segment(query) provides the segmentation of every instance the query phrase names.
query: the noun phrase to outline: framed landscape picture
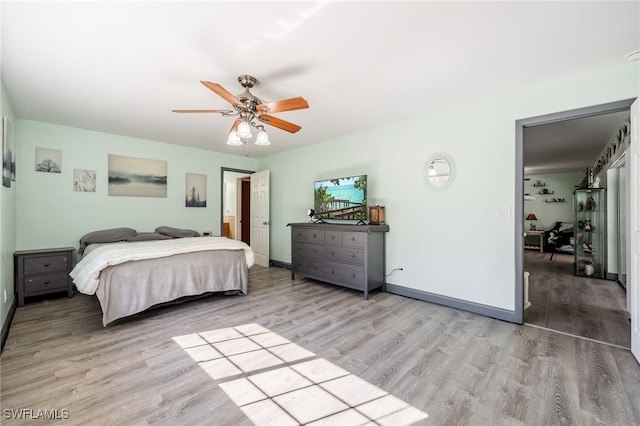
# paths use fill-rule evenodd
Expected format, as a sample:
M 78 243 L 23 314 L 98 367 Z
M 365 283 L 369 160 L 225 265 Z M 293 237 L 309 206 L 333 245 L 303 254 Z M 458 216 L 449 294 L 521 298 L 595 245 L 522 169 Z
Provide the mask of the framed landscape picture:
M 3 186 L 7 187 L 11 187 L 12 167 L 11 137 L 11 126 L 9 121 L 7 117 L 3 117 L 3 133 L 2 156 L 2 182 Z
M 35 171 L 41 172 L 56 173 L 61 173 L 62 171 L 61 167 L 62 155 L 62 151 L 60 150 L 46 148 L 36 147 L 36 160 Z
M 185 190 L 185 207 L 206 207 L 207 197 L 207 184 L 206 186 L 207 175 L 194 173 L 186 173 L 185 183 L 186 181 Z
M 162 197 L 167 198 L 167 161 L 108 154 L 108 196 Z

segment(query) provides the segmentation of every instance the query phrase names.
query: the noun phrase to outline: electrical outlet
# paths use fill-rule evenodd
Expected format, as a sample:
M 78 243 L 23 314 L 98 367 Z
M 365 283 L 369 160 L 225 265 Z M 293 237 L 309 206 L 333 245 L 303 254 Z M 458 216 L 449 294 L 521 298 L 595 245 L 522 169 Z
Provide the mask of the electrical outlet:
M 394 267 L 391 273 L 398 274 L 403 274 L 404 272 L 404 268 L 402 267 Z

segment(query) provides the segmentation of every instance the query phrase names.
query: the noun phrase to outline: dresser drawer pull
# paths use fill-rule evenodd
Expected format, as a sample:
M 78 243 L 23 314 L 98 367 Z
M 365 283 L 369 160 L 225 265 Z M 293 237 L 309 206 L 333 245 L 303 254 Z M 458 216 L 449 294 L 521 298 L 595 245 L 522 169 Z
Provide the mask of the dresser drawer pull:
M 352 236 L 351 239 L 351 241 L 355 241 L 355 237 Z
M 331 253 L 332 256 L 335 255 L 335 251 L 332 250 Z
M 353 258 L 357 257 L 356 256 L 355 253 L 352 253 L 351 256 Z
M 45 263 L 44 266 L 47 267 L 50 265 L 49 263 Z
M 51 282 L 49 280 L 45 280 L 44 283 L 46 285 L 47 285 Z
M 352 278 L 355 278 L 356 276 L 353 272 L 352 274 Z
M 335 236 L 333 235 L 332 234 L 330 238 L 333 240 L 335 239 Z

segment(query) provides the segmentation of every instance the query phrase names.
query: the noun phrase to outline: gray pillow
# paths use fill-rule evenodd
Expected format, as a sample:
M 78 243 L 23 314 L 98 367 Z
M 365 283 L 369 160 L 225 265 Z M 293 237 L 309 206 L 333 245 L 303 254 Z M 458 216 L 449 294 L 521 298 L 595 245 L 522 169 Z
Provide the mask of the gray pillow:
M 194 230 L 184 229 L 175 228 L 166 226 L 162 226 L 155 229 L 156 233 L 169 236 L 174 238 L 195 237 L 201 237 L 200 233 Z
M 87 245 L 92 244 L 124 241 L 137 235 L 137 230 L 130 228 L 123 227 L 119 228 L 115 228 L 91 232 L 84 235 L 79 241 L 80 245 L 79 249 L 79 253 L 81 256 Z
M 137 233 L 137 235 L 127 239 L 126 241 L 131 242 L 141 241 L 164 240 L 171 239 L 173 237 L 153 232 L 140 232 L 142 233 Z

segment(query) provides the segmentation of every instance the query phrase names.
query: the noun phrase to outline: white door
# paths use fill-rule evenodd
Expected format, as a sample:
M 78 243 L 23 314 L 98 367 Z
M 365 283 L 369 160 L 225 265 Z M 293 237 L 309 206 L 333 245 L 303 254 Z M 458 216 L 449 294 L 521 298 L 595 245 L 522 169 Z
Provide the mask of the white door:
M 629 220 L 630 228 L 628 245 L 629 249 L 629 272 L 627 284 L 627 289 L 630 293 L 631 299 L 631 346 L 633 355 L 640 363 L 640 127 L 640 103 L 637 98 L 631 106 L 631 131 L 629 147 L 629 177 L 628 184 L 630 197 L 629 201 Z
M 251 239 L 250 243 L 255 255 L 255 264 L 266 267 L 269 266 L 269 178 L 269 170 L 257 172 L 250 175 L 251 181 Z

